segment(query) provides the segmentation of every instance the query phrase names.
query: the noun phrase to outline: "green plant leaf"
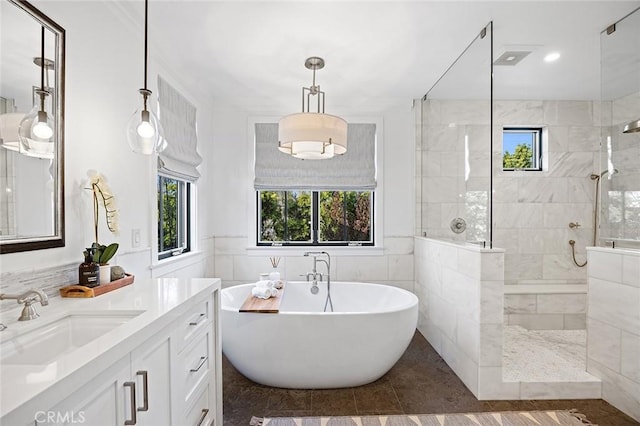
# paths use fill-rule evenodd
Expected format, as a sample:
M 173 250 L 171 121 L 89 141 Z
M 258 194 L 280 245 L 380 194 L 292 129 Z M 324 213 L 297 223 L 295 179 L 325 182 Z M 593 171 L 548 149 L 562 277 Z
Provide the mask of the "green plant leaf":
M 101 246 L 102 249 L 99 258 L 99 264 L 103 265 L 107 264 L 116 253 L 119 247 L 119 243 L 113 243 L 108 246 Z

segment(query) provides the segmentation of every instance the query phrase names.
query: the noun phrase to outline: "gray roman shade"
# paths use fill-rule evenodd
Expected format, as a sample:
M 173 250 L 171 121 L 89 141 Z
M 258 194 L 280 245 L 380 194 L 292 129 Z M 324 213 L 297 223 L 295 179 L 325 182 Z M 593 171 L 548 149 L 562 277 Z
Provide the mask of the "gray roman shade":
M 167 145 L 166 149 L 159 154 L 158 161 L 158 171 L 177 178 L 189 180 L 197 180 L 200 176 L 197 167 L 202 161 L 202 157 L 197 153 L 196 115 L 197 109 L 175 89 L 158 75 L 158 86 L 159 118 Z
M 376 186 L 376 149 L 375 142 L 376 124 L 348 124 L 348 149 L 345 154 L 324 160 L 303 160 L 294 158 L 278 150 L 278 124 L 268 123 L 256 123 L 255 128 L 255 172 L 254 189 L 260 190 L 373 190 Z

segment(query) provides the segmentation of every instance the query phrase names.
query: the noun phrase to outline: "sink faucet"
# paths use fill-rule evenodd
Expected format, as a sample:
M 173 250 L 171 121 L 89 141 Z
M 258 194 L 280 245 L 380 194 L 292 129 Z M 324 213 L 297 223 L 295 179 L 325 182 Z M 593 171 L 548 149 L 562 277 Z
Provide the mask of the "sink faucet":
M 322 274 L 317 271 L 317 262 L 322 262 L 326 265 L 327 271 L 327 298 L 325 302 L 324 311 L 326 311 L 328 306 L 330 306 L 332 312 L 333 308 L 331 297 L 330 288 L 331 290 L 330 273 L 330 264 L 331 262 L 329 253 L 323 251 L 319 252 L 306 252 L 302 255 L 307 256 L 313 256 L 313 271 L 306 274 L 307 280 L 308 282 L 310 277 L 313 277 L 313 281 L 311 291 L 313 294 L 317 294 L 319 290 L 317 286 L 317 277 L 319 276 L 322 282 Z M 323 255 L 328 259 L 318 259 L 318 257 Z
M 34 306 L 32 306 L 34 302 L 39 301 L 42 306 L 46 306 L 49 303 L 47 295 L 42 291 L 37 289 L 31 289 L 21 294 L 0 294 L 0 300 L 4 300 L 15 299 L 19 303 L 24 305 L 21 315 L 18 320 L 23 321 L 31 320 L 39 317 L 39 315 L 36 311 Z

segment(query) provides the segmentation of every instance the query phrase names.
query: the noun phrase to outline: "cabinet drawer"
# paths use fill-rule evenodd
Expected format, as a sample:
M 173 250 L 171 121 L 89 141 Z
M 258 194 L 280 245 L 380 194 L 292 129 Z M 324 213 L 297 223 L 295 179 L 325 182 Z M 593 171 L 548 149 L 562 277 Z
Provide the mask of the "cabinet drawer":
M 189 343 L 192 338 L 201 330 L 205 329 L 211 323 L 211 301 L 207 299 L 199 302 L 191 309 L 189 314 L 182 316 L 178 328 L 178 337 L 179 347 L 178 352 L 181 352 Z
M 185 416 L 185 426 L 215 426 L 215 410 L 210 405 L 210 393 L 209 385 L 206 385 L 199 393 L 195 395 L 195 402 L 188 410 Z
M 196 389 L 202 382 L 208 381 L 211 369 L 213 365 L 213 361 L 210 357 L 209 349 L 210 345 L 210 333 L 207 332 L 196 336 L 185 349 L 179 358 L 179 376 L 182 392 L 181 394 L 187 406 L 190 405 Z

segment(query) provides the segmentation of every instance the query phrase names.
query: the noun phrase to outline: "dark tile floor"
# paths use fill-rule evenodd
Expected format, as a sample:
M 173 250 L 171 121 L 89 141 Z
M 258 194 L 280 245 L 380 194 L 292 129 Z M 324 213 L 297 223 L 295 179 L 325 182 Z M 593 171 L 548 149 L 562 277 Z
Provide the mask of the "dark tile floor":
M 395 366 L 384 376 L 376 382 L 361 387 L 329 390 L 291 390 L 266 387 L 248 380 L 233 367 L 227 359 L 223 357 L 223 409 L 225 426 L 247 426 L 252 416 L 270 416 L 354 415 L 389 414 L 415 414 L 523 410 L 576 409 L 587 416 L 590 421 L 601 426 L 623 426 L 640 424 L 602 400 L 543 400 L 521 401 L 478 401 L 420 333 L 416 333 L 408 349 Z

